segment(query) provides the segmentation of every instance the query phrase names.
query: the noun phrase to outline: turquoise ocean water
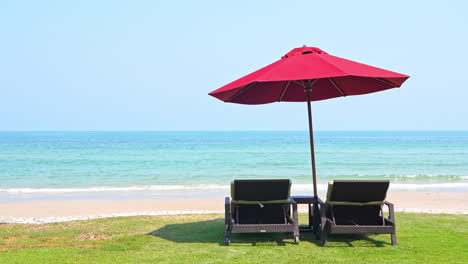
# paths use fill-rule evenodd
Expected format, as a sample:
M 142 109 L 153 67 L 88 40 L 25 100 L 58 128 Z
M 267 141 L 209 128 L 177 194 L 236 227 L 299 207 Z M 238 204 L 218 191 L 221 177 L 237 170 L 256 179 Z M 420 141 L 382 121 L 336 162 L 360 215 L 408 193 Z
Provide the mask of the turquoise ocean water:
M 81 191 L 157 190 L 176 189 L 180 190 L 224 188 L 232 179 L 271 178 L 291 178 L 296 186 L 310 187 L 311 179 L 308 135 L 307 131 L 259 131 L 255 132 L 0 132 L 0 193 L 68 192 Z M 468 131 L 454 132 L 400 132 L 388 131 L 368 132 L 364 131 L 342 132 L 320 131 L 315 133 L 317 169 L 321 189 L 329 179 L 390 179 L 397 190 L 422 190 L 429 188 L 445 191 L 457 190 L 468 191 Z

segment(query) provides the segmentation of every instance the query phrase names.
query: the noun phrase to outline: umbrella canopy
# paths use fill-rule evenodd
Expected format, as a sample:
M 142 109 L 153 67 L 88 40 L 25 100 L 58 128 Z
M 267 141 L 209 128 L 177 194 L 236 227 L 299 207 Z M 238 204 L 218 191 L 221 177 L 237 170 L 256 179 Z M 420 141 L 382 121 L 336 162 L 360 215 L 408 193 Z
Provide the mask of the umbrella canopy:
M 291 102 L 307 102 L 307 96 L 304 85 L 309 81 L 312 85 L 311 101 L 315 101 L 338 97 L 371 93 L 401 86 L 409 76 L 359 63 L 334 56 L 314 47 L 304 47 L 293 49 L 276 62 L 226 85 L 209 94 L 225 102 L 245 104 L 261 104 L 284 101 Z
M 279 60 L 265 67 L 226 85 L 208 94 L 226 102 L 245 104 L 263 104 L 282 101 L 291 102 L 307 102 L 308 108 L 312 171 L 314 190 L 314 196 L 317 200 L 317 190 L 311 106 L 311 101 L 316 101 L 345 96 L 365 94 L 381 91 L 401 86 L 409 77 L 409 76 L 337 57 L 329 54 L 318 48 L 304 46 L 290 51 Z M 314 211 L 318 208 L 315 202 Z

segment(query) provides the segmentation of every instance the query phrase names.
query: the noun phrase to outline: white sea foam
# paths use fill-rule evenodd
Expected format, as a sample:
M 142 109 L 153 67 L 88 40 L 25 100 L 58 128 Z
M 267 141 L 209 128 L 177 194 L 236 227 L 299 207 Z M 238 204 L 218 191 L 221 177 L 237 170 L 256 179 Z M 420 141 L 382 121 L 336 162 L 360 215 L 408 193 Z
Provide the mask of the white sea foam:
M 205 190 L 224 189 L 228 187 L 221 185 L 208 184 L 206 185 L 157 185 L 139 186 L 119 187 L 105 186 L 101 187 L 75 188 L 18 188 L 0 189 L 0 192 L 10 193 L 14 194 L 15 193 L 77 193 L 100 192 L 117 192 L 148 191 L 153 191 L 176 190 Z
M 455 190 L 463 190 L 468 191 L 468 183 L 458 182 L 451 183 L 390 183 L 390 191 L 419 191 L 432 190 L 447 191 L 449 192 Z M 312 190 L 313 186 L 312 184 L 293 184 L 292 189 L 293 193 L 295 191 L 300 192 L 308 190 Z M 329 185 L 325 184 L 318 184 L 317 187 L 319 191 L 326 191 Z
M 426 183 L 422 184 L 404 183 L 392 183 L 390 186 L 390 190 L 397 191 L 411 191 L 422 190 L 422 191 L 427 189 L 434 190 L 432 189 L 443 190 L 448 191 L 456 189 L 457 190 L 464 190 L 468 191 L 468 183 L 458 182 L 455 182 L 451 183 Z

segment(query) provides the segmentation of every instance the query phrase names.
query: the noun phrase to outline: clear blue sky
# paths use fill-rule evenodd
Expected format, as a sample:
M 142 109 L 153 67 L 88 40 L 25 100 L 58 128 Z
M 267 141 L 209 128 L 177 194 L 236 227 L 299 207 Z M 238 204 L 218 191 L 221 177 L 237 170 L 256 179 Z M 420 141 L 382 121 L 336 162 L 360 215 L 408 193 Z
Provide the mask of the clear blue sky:
M 412 76 L 401 88 L 368 95 L 334 99 L 313 103 L 314 125 L 317 130 L 435 130 L 468 129 L 468 89 L 466 80 L 468 55 L 468 4 L 463 1 L 308 1 L 3 1 L 0 5 L 0 130 L 285 130 L 307 130 L 306 103 L 278 103 L 256 106 L 226 104 L 207 95 L 210 91 L 277 60 L 292 48 L 304 45 L 319 47 L 331 54 L 407 74 Z

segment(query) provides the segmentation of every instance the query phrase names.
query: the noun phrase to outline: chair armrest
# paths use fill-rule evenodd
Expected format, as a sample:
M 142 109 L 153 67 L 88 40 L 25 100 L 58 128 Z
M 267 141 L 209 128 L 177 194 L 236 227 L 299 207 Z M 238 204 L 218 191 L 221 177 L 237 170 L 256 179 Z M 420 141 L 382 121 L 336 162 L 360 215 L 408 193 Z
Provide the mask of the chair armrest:
M 290 200 L 290 204 L 292 205 L 293 211 L 293 220 L 295 224 L 298 224 L 299 220 L 298 219 L 298 208 L 297 203 L 292 197 Z
M 290 203 L 293 204 L 297 204 L 297 202 L 292 198 L 290 198 Z
M 394 204 L 390 202 L 385 200 L 383 204 L 388 206 L 389 212 L 389 216 L 388 220 L 395 224 L 395 217 L 394 208 Z
M 326 204 L 321 200 L 317 196 L 317 201 L 320 205 L 319 209 L 320 215 L 320 229 L 323 235 L 323 232 L 325 232 L 326 223 L 328 219 L 327 220 L 326 210 L 327 212 Z
M 326 204 L 317 196 L 317 203 L 321 205 L 322 205 Z

